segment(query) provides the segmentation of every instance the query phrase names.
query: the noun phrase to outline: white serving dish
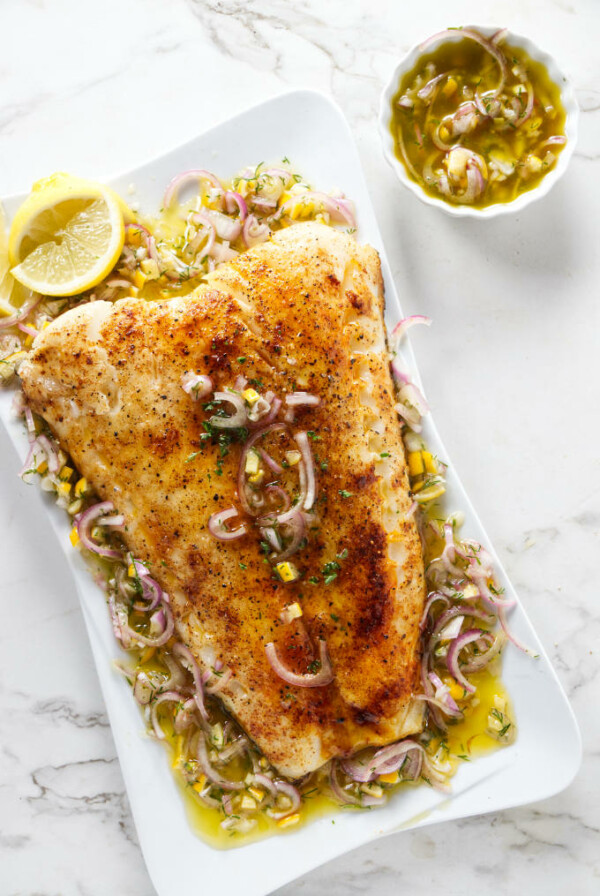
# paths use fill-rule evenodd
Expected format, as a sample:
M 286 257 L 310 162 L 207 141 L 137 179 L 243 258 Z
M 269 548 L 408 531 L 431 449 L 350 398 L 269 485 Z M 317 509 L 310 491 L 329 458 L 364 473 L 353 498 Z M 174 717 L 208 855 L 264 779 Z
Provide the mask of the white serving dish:
M 545 175 L 537 186 L 520 194 L 510 203 L 498 203 L 482 208 L 476 208 L 466 205 L 455 205 L 427 194 L 418 183 L 409 176 L 405 166 L 395 155 L 394 142 L 390 128 L 392 116 L 392 99 L 404 74 L 414 67 L 422 53 L 422 42 L 412 48 L 397 65 L 389 81 L 381 94 L 379 116 L 379 129 L 384 155 L 402 184 L 424 203 L 455 217 L 472 217 L 486 219 L 519 212 L 529 204 L 545 196 L 564 173 L 573 154 L 577 142 L 579 111 L 572 86 L 552 56 L 538 48 L 529 38 L 507 31 L 505 43 L 524 49 L 530 57 L 544 64 L 553 82 L 560 87 L 562 103 L 566 113 L 565 132 L 567 143 L 559 154 L 556 165 Z M 427 46 L 427 54 L 449 40 L 459 41 L 463 38 L 459 28 L 451 37 L 445 36 Z M 475 26 L 468 26 L 488 38 L 500 30 L 497 26 Z
M 102 591 L 97 588 L 79 554 L 70 547 L 68 517 L 39 489 L 34 498 L 64 552 L 77 588 L 142 850 L 158 896 L 179 896 L 183 893 L 244 892 L 245 896 L 262 896 L 329 860 L 378 837 L 413 828 L 510 807 L 551 796 L 567 786 L 580 766 L 581 746 L 577 724 L 555 674 L 521 606 L 510 615 L 513 630 L 541 654 L 533 661 L 510 646 L 505 653 L 504 679 L 514 702 L 519 735 L 515 745 L 462 766 L 454 780 L 450 798 L 423 786 L 398 793 L 384 809 L 362 813 L 343 811 L 296 830 L 225 852 L 212 849 L 192 832 L 162 746 L 144 736 L 142 720 L 129 688 L 111 664 L 118 653 Z M 127 197 L 127 187 L 134 182 L 142 210 L 159 208 L 164 187 L 173 175 L 190 167 L 208 167 L 225 178 L 251 162 L 280 160 L 285 156 L 319 189 L 337 186 L 356 201 L 360 239 L 373 245 L 380 253 L 387 297 L 387 321 L 390 328 L 402 315 L 364 178 L 349 127 L 338 108 L 323 95 L 302 90 L 277 97 L 222 124 L 185 145 L 108 183 Z M 466 512 L 464 532 L 487 545 L 496 561 L 499 578 L 510 596 L 515 594 L 450 463 L 448 471 L 449 507 Z M 26 455 L 27 441 L 23 427 L 11 413 L 12 394 L 0 391 L 0 417 L 21 458 Z M 448 458 L 432 420 L 426 420 L 424 434 L 435 454 Z M 1 467 L 0 477 L 16 475 L 19 464 L 16 457 Z M 412 347 L 407 341 L 403 358 L 418 380 Z M 15 196 L 4 200 L 9 218 L 23 197 Z

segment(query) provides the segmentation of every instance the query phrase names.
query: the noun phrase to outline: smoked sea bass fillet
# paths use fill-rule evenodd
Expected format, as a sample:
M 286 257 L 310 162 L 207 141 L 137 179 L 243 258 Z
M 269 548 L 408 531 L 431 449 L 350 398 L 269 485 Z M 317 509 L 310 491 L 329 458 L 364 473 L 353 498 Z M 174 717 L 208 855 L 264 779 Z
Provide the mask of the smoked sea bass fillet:
M 308 223 L 291 226 L 215 271 L 193 294 L 158 303 L 135 299 L 88 303 L 63 314 L 36 338 L 30 358 L 19 369 L 30 407 L 43 417 L 89 483 L 125 517 L 124 541 L 170 596 L 178 633 L 202 666 L 218 659 L 234 673 L 218 695 L 265 755 L 283 774 L 296 778 L 321 766 L 333 756 L 347 756 L 367 745 L 385 744 L 421 730 L 424 704 L 418 699 L 419 625 L 425 593 L 421 542 L 412 514 L 404 450 L 390 373 L 383 320 L 383 288 L 378 253 L 347 235 L 320 224 Z M 309 432 L 316 479 L 317 498 L 306 516 L 306 544 L 290 559 L 302 575 L 297 581 L 280 581 L 255 522 L 242 511 L 237 490 L 242 445 L 232 441 L 225 457 L 215 439 L 202 437 L 212 412 L 184 391 L 181 380 L 189 371 L 210 376 L 215 391 L 230 389 L 241 374 L 259 394 L 304 391 L 321 398 L 319 406 L 297 408 L 288 422 L 264 439 L 265 449 L 297 449 L 294 435 Z M 323 640 L 332 668 L 333 680 L 325 686 L 301 687 L 284 681 L 272 668 L 265 647 L 273 641 L 280 661 L 293 673 L 310 675 L 317 667 Z M 226 524 L 233 530 L 245 520 L 247 533 L 234 541 L 218 541 L 207 529 L 210 515 L 233 506 L 241 515 Z M 284 485 L 293 498 L 299 479 L 292 464 L 284 473 Z M 291 619 L 281 610 L 297 602 L 303 615 Z M 285 402 L 277 419 L 284 423 Z

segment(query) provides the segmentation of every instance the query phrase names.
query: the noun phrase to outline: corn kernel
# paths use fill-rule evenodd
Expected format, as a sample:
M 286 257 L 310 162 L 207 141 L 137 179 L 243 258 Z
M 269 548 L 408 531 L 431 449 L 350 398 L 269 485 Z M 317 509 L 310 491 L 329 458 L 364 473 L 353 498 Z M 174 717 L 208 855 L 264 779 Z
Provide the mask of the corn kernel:
M 383 783 L 392 784 L 396 784 L 399 780 L 399 775 L 398 770 L 390 773 L 379 775 L 378 780 Z
M 450 77 L 442 89 L 442 93 L 447 97 L 452 96 L 455 92 L 457 88 L 457 83 L 454 78 Z
M 128 568 L 127 573 L 129 577 L 134 578 L 136 577 L 136 569 L 134 564 L 132 563 L 133 564 L 129 564 Z
M 243 398 L 248 404 L 253 405 L 259 400 L 260 396 L 256 390 L 252 388 L 246 388 L 242 393 Z
M 438 471 L 436 462 L 431 453 L 427 451 L 423 451 L 422 454 L 426 472 L 432 474 L 436 474 Z
M 258 472 L 253 474 L 249 476 L 249 481 L 253 484 L 257 484 L 261 483 L 265 475 L 263 470 L 259 470 Z
M 291 582 L 297 580 L 299 577 L 299 572 L 293 563 L 286 561 L 275 564 L 275 570 L 283 582 Z
M 87 478 L 83 477 L 79 479 L 75 486 L 75 496 L 79 497 L 83 496 L 87 489 Z
M 424 467 L 422 453 L 419 451 L 409 453 L 408 458 L 408 463 L 410 476 L 415 477 L 424 473 Z
M 452 698 L 456 701 L 464 697 L 464 689 L 461 685 L 454 681 L 449 686 L 449 693 Z
M 147 278 L 145 274 L 140 270 L 135 270 L 133 277 L 133 286 L 139 289 L 145 284 Z
M 299 813 L 295 813 L 285 817 L 281 819 L 277 822 L 277 826 L 281 828 L 285 828 L 294 825 L 298 823 L 300 819 Z
M 59 473 L 59 478 L 63 481 L 68 481 L 74 473 L 74 469 L 66 465 L 62 467 Z
M 75 548 L 80 541 L 79 535 L 76 527 L 73 527 L 69 535 L 70 542 Z
M 42 475 L 46 473 L 48 469 L 48 465 L 46 461 L 44 460 L 36 467 L 36 472 Z
M 295 450 L 291 450 L 286 452 L 285 456 L 287 461 L 290 466 L 294 466 L 298 464 L 302 456 L 300 452 Z
M 70 495 L 71 490 L 71 486 L 69 482 L 60 482 L 57 487 L 57 493 L 64 495 Z

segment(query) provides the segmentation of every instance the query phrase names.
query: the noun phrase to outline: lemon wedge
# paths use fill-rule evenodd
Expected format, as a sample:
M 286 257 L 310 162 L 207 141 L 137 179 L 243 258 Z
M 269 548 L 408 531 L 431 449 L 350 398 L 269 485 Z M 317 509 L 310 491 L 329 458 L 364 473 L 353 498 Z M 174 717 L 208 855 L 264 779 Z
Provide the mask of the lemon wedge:
M 48 296 L 68 296 L 82 292 L 98 284 L 115 266 L 124 245 L 124 205 L 115 193 L 102 185 L 63 173 L 57 173 L 34 184 L 30 195 L 16 213 L 9 234 L 8 249 L 13 277 L 31 290 Z
M 5 216 L 3 207 L 0 202 L 0 319 L 5 316 L 12 316 L 16 313 L 26 300 L 31 298 L 31 293 L 13 278 L 10 272 L 10 264 L 8 250 L 8 242 L 6 234 Z

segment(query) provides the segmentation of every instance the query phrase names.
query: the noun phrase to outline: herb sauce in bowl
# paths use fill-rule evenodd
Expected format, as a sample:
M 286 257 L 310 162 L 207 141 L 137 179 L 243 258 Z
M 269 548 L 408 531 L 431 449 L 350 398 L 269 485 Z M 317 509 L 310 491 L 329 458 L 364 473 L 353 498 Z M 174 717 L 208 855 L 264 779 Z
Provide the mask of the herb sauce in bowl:
M 502 30 L 488 37 L 473 29 L 449 29 L 424 42 L 413 65 L 402 74 L 392 101 L 390 128 L 396 157 L 405 168 L 409 179 L 419 185 L 426 194 L 451 205 L 482 209 L 491 205 L 511 203 L 521 194 L 533 190 L 554 167 L 567 142 L 565 131 L 566 115 L 561 98 L 561 87 L 551 78 L 546 66 L 527 52 L 524 47 L 512 45 Z

